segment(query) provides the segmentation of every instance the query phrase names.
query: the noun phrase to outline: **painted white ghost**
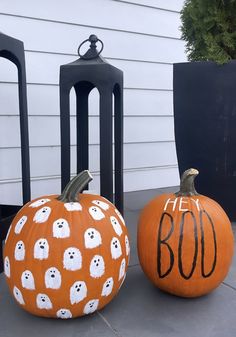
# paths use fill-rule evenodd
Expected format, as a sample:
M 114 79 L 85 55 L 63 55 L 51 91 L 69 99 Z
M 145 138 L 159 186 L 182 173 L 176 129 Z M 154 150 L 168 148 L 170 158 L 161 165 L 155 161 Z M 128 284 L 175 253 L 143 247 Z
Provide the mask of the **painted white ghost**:
M 113 237 L 111 241 L 110 248 L 111 246 L 111 254 L 113 259 L 118 259 L 122 254 L 122 250 L 119 239 L 115 237 Z
M 70 237 L 70 228 L 68 223 L 66 219 L 61 218 L 54 221 L 53 226 L 53 237 L 60 238 L 66 238 Z
M 125 235 L 125 243 L 126 251 L 126 255 L 129 256 L 130 252 L 130 247 L 129 240 L 127 235 Z
M 15 255 L 15 260 L 19 261 L 23 261 L 25 257 L 25 246 L 23 241 L 21 240 L 17 242 L 15 248 L 14 257 Z
M 63 255 L 63 265 L 66 270 L 70 270 L 73 271 L 81 269 L 82 265 L 82 257 L 81 253 L 79 249 L 75 247 L 70 247 L 66 249 Z
M 34 258 L 39 260 L 48 259 L 49 251 L 49 246 L 48 242 L 45 238 L 41 238 L 37 240 L 34 246 Z
M 52 303 L 49 297 L 45 294 L 39 293 L 36 298 L 36 304 L 39 309 L 44 309 L 48 310 L 53 308 Z
M 84 239 L 85 247 L 90 249 L 100 246 L 102 242 L 101 236 L 99 232 L 99 231 L 94 228 L 89 228 L 85 231 L 84 235 Z
M 4 272 L 7 277 L 10 278 L 11 273 L 10 266 L 10 261 L 8 256 L 6 256 L 4 260 Z
M 104 217 L 105 219 L 105 215 L 104 214 L 99 207 L 95 206 L 91 206 L 89 209 L 89 212 L 93 219 L 98 221 L 99 220 L 103 219 Z
M 119 282 L 122 278 L 123 276 L 124 278 L 125 273 L 126 263 L 125 258 L 123 258 L 120 265 L 119 274 Z
M 77 281 L 71 286 L 70 291 L 70 301 L 72 305 L 81 302 L 87 295 L 87 287 L 85 282 L 83 281 Z
M 97 299 L 93 299 L 88 302 L 87 303 L 84 308 L 83 312 L 85 313 L 83 314 L 90 314 L 96 311 L 98 307 L 99 303 L 99 300 Z
M 27 289 L 30 290 L 34 290 L 35 288 L 35 283 L 33 275 L 31 271 L 27 270 L 26 270 L 22 273 L 21 277 L 21 281 L 22 287 Z
M 65 207 L 67 211 L 82 211 L 82 205 L 78 202 L 67 202 L 69 203 L 64 203 L 64 207 Z
M 21 217 L 18 221 L 15 226 L 14 232 L 16 233 L 14 234 L 20 234 L 20 233 L 24 226 L 27 220 L 27 216 L 25 215 Z
M 45 284 L 46 288 L 57 289 L 59 289 L 61 286 L 61 275 L 60 271 L 56 268 L 54 267 L 50 267 L 50 268 L 46 270 L 44 280 L 45 278 Z
M 49 217 L 51 212 L 51 208 L 47 206 L 46 206 L 42 208 L 41 208 L 36 212 L 34 216 L 33 221 L 37 223 L 43 223 L 47 221 Z
M 94 278 L 98 278 L 100 277 L 104 274 L 105 270 L 105 265 L 103 257 L 99 255 L 95 255 L 92 259 L 90 263 L 90 276 Z
M 58 310 L 56 314 L 58 318 L 64 319 L 68 319 L 72 318 L 72 314 L 69 309 L 66 309 L 62 308 Z
M 113 288 L 114 282 L 112 277 L 111 277 L 107 279 L 103 285 L 101 296 L 109 296 L 111 293 Z
M 106 211 L 107 210 L 109 209 L 109 204 L 106 203 L 100 200 L 93 200 L 92 203 Z
M 29 207 L 36 208 L 43 205 L 48 202 L 51 201 L 51 200 L 47 198 L 42 198 L 44 199 L 40 199 L 35 201 L 29 205 Z
M 13 289 L 13 294 L 17 302 L 22 305 L 25 305 L 25 303 L 21 292 L 15 285 Z
M 119 223 L 116 217 L 112 216 L 110 216 L 110 221 L 112 225 L 114 230 L 118 236 L 122 236 L 120 235 L 124 232 L 123 231 L 120 224 Z

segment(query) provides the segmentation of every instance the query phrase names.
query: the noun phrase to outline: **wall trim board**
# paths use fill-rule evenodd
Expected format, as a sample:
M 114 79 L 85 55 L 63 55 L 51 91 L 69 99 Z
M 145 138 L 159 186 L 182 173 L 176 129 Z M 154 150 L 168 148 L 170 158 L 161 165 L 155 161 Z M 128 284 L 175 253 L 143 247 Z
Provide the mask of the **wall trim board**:
M 9 13 L 5 12 L 0 12 L 0 15 L 10 16 L 15 17 L 35 20 L 48 22 L 52 23 L 56 23 L 68 25 L 84 27 L 88 28 L 105 30 L 114 31 L 125 33 L 141 35 L 146 36 L 162 38 L 164 39 L 181 40 L 181 38 L 179 37 L 170 36 L 166 35 L 161 35 L 143 32 L 138 31 L 126 30 L 115 28 L 105 27 L 93 25 L 82 24 L 74 22 L 69 22 L 57 20 L 35 17 L 22 15 Z
M 177 164 L 175 165 L 155 166 L 150 167 L 134 168 L 124 169 L 124 173 L 136 172 L 145 171 L 156 170 L 160 170 L 172 168 L 177 168 Z M 49 176 L 45 176 L 31 177 L 31 182 L 35 181 L 46 180 L 60 179 L 60 175 L 53 175 Z M 0 180 L 0 186 L 1 184 L 18 183 L 22 181 L 22 179 L 20 178 L 15 178 L 13 179 L 8 179 Z M 91 174 L 95 176 L 100 176 L 100 172 L 98 171 L 91 171 Z M 77 174 L 73 173 L 71 174 L 71 178 L 72 178 Z M 114 170 L 113 173 L 114 175 Z

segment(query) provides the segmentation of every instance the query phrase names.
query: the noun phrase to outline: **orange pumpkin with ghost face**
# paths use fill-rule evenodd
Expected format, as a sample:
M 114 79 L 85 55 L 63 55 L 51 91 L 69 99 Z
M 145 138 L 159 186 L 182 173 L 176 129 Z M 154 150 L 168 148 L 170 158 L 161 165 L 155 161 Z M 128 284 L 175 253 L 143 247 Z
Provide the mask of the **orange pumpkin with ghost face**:
M 18 213 L 12 223 L 7 236 L 4 251 L 4 269 L 8 285 L 12 294 L 20 306 L 31 313 L 39 316 L 63 318 L 70 318 L 92 313 L 108 304 L 117 293 L 124 280 L 128 264 L 130 251 L 127 229 L 121 215 L 112 203 L 100 196 L 80 193 L 90 180 L 91 176 L 88 171 L 83 171 L 68 184 L 61 196 L 55 195 L 49 195 L 38 198 L 26 204 Z
M 139 219 L 138 232 L 138 251 L 140 263 L 144 272 L 148 277 L 158 288 L 175 295 L 186 297 L 194 297 L 203 295 L 213 290 L 223 281 L 227 274 L 232 260 L 234 248 L 234 239 L 231 224 L 226 214 L 219 204 L 207 197 L 197 193 L 194 186 L 194 180 L 198 173 L 197 169 L 190 169 L 185 171 L 182 177 L 179 192 L 175 194 L 164 194 L 156 197 L 144 208 Z

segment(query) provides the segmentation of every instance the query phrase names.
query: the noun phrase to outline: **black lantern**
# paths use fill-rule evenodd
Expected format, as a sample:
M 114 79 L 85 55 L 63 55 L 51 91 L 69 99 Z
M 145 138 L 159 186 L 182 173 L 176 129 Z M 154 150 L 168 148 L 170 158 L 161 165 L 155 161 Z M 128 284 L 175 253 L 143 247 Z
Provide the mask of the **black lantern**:
M 73 86 L 76 94 L 76 105 L 77 111 L 76 115 L 77 127 L 77 172 L 88 168 L 89 164 L 88 148 L 89 144 L 88 137 L 89 133 L 88 126 L 88 98 L 90 93 L 93 88 L 97 88 L 100 96 L 99 114 L 100 122 L 100 177 L 101 195 L 113 202 L 113 146 L 112 142 L 113 138 L 113 118 L 112 114 L 113 108 L 113 94 L 114 96 L 114 130 L 115 174 L 115 206 L 123 213 L 123 72 L 110 64 L 99 55 L 103 49 L 103 43 L 95 35 L 91 35 L 88 40 L 83 41 L 77 50 L 80 58 L 73 62 L 60 67 L 60 105 L 61 127 L 61 176 L 62 190 L 70 179 L 70 91 Z M 80 54 L 80 47 L 86 42 L 90 42 L 90 49 L 83 55 Z M 98 52 L 96 44 L 99 40 L 101 44 L 101 48 Z
M 18 82 L 19 104 L 20 125 L 21 145 L 21 154 L 22 176 L 22 187 L 23 203 L 29 202 L 30 198 L 30 171 L 29 150 L 28 127 L 27 103 L 26 84 L 25 61 L 24 49 L 24 45 L 22 41 L 16 39 L 6 35 L 0 32 L 0 56 L 9 60 L 15 64 L 17 68 L 18 72 Z M 0 208 L 1 227 L 0 236 L 0 273 L 2 270 L 2 242 L 4 239 L 9 226 L 12 219 L 19 207 L 12 205 L 1 205 Z

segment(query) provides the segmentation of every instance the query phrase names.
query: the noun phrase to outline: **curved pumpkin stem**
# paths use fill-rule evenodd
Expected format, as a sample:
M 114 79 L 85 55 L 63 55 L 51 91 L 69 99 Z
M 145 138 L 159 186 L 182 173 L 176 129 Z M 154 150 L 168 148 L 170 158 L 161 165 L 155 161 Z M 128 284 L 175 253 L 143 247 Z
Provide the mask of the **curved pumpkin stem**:
M 199 171 L 193 168 L 191 168 L 187 170 L 182 174 L 180 185 L 180 191 L 174 194 L 178 197 L 181 196 L 191 196 L 198 195 L 197 191 L 195 190 L 194 181 L 196 177 L 199 173 Z
M 78 200 L 78 194 L 83 191 L 83 190 L 88 183 L 93 179 L 92 176 L 88 170 L 84 170 L 71 180 L 66 186 L 64 190 L 60 196 L 56 199 L 64 202 L 77 202 Z

